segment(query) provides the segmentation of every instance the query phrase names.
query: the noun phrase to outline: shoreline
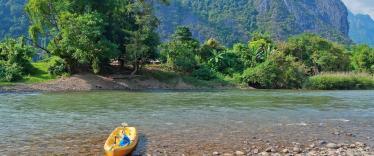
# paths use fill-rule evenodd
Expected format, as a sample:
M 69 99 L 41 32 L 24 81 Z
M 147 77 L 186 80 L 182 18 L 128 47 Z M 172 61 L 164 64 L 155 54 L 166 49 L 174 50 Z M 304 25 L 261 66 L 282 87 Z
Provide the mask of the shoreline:
M 172 78 L 174 79 L 172 83 L 162 82 L 152 77 L 146 78 L 135 78 L 131 79 L 121 78 L 115 78 L 115 75 L 103 76 L 91 74 L 85 73 L 87 74 L 79 74 L 73 75 L 69 77 L 64 77 L 53 80 L 47 82 L 27 84 L 25 83 L 12 83 L 8 85 L 0 86 L 0 93 L 11 93 L 34 92 L 70 92 L 93 91 L 133 91 L 156 90 L 199 90 L 222 89 L 242 89 L 238 87 L 230 84 L 217 83 L 215 84 L 209 84 L 205 86 L 197 86 L 193 84 L 185 82 L 182 78 Z M 255 89 L 253 88 L 247 88 L 250 89 Z

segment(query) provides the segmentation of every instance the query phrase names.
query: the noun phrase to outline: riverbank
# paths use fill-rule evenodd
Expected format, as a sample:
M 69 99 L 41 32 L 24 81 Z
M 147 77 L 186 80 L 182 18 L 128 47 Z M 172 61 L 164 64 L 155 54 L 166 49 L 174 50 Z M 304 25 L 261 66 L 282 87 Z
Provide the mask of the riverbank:
M 161 73 L 166 75 L 159 76 L 154 73 L 131 78 L 127 75 L 116 74 L 114 75 L 96 75 L 88 73 L 83 74 L 78 74 L 67 77 L 62 77 L 54 80 L 50 80 L 45 82 L 27 83 L 9 83 L 0 85 L 0 92 L 57 92 L 80 91 L 110 90 L 138 90 L 161 89 L 187 90 L 198 89 L 225 89 L 236 88 L 236 86 L 225 82 L 219 81 L 208 81 L 198 80 L 191 77 L 186 77 Z

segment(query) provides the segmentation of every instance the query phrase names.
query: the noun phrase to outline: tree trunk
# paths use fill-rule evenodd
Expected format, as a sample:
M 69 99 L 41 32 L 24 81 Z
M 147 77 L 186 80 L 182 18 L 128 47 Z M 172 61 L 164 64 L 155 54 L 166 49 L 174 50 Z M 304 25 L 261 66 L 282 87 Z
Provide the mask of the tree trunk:
M 134 70 L 132 72 L 130 76 L 130 79 L 132 79 L 138 71 L 139 67 L 137 60 L 133 65 Z

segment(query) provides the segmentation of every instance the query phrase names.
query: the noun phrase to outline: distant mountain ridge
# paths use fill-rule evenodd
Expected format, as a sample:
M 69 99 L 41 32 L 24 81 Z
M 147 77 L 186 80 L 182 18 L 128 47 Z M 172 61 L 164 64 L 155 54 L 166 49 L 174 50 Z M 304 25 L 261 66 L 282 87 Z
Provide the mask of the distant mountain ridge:
M 240 41 L 242 42 L 248 40 L 249 34 L 256 31 L 269 32 L 272 37 L 281 40 L 286 40 L 289 36 L 307 32 L 318 34 L 326 38 L 344 43 L 351 43 L 348 35 L 349 29 L 349 24 L 347 19 L 348 11 L 345 5 L 339 0 L 171 0 L 170 6 L 160 5 L 155 6 L 156 13 L 161 21 L 160 31 L 163 38 L 167 38 L 177 25 L 188 25 L 192 30 L 194 36 L 202 40 L 212 37 L 217 39 L 224 43 L 231 44 Z
M 155 4 L 155 12 L 161 22 L 159 29 L 160 35 L 163 40 L 167 40 L 178 25 L 186 25 L 190 27 L 195 37 L 202 41 L 211 38 L 216 38 L 224 44 L 229 45 L 238 42 L 244 42 L 250 39 L 250 33 L 257 31 L 269 32 L 275 39 L 284 40 L 289 36 L 305 32 L 315 33 L 329 39 L 346 43 L 350 43 L 350 38 L 356 43 L 366 43 L 374 46 L 374 22 L 369 16 L 348 14 L 347 7 L 339 0 L 171 0 L 170 5 Z M 23 35 L 27 35 L 28 25 L 27 17 L 23 9 L 27 0 L 0 0 L 0 40 L 6 36 L 13 37 Z
M 374 21 L 369 15 L 357 14 L 350 13 L 348 17 L 350 25 L 350 30 L 349 35 L 354 42 L 360 44 L 367 44 L 373 47 L 374 47 Z

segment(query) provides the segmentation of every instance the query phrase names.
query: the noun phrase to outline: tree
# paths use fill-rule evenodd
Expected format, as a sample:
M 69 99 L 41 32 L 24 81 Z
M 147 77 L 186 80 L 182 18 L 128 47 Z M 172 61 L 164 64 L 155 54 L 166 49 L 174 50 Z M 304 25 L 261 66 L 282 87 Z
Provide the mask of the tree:
M 81 64 L 89 64 L 95 73 L 99 73 L 101 68 L 102 63 L 101 61 L 107 60 L 115 57 L 118 53 L 117 45 L 111 42 L 103 35 L 105 28 L 104 17 L 100 14 L 93 12 L 91 13 L 78 14 L 74 13 L 64 13 L 60 15 L 58 26 L 60 30 L 60 34 L 61 38 L 58 42 L 52 42 L 48 48 L 52 50 L 52 54 L 53 54 L 61 58 L 64 58 L 68 65 L 69 65 L 68 69 L 72 72 Z
M 254 67 L 261 63 L 263 63 L 267 58 L 270 55 L 274 52 L 275 48 L 275 46 L 273 42 L 270 38 L 269 36 L 258 33 L 254 33 L 251 41 L 249 41 L 247 45 L 240 43 L 234 45 L 233 48 L 233 52 L 237 54 L 241 59 L 244 64 L 245 67 Z
M 158 38 L 155 32 L 159 22 L 153 14 L 152 8 L 149 3 L 152 1 L 114 0 L 103 0 L 99 1 L 95 0 L 89 1 L 64 0 L 59 1 L 51 0 L 29 0 L 26 9 L 30 17 L 32 24 L 29 29 L 29 33 L 33 41 L 35 46 L 57 56 L 61 57 L 71 69 L 72 73 L 77 68 L 90 65 L 95 73 L 99 72 L 101 67 L 109 64 L 109 60 L 114 59 L 120 60 L 123 66 L 126 63 L 134 65 L 135 60 L 145 60 L 143 56 L 147 57 L 150 55 L 138 55 L 134 47 L 138 47 L 140 43 L 144 45 L 148 46 L 147 51 L 154 54 L 158 43 Z M 45 37 L 49 39 L 48 47 L 43 47 L 39 42 L 41 37 Z M 73 41 L 81 41 L 81 43 L 77 43 Z M 139 34 L 146 34 L 140 37 Z
M 214 55 L 208 62 L 209 67 L 211 67 L 214 71 L 222 73 L 226 75 L 230 75 L 231 76 L 235 73 L 241 73 L 243 70 L 244 66 L 242 62 L 238 56 L 234 53 L 230 51 L 223 51 L 225 52 L 218 53 L 214 53 Z
M 161 50 L 161 55 L 163 55 L 167 60 L 167 64 L 173 69 L 182 72 L 192 72 L 197 66 L 197 62 L 198 64 L 196 57 L 198 53 L 200 46 L 198 41 L 192 38 L 192 34 L 191 33 L 187 27 L 179 27 L 176 31 L 171 41 L 162 45 Z
M 275 52 L 264 62 L 255 67 L 249 68 L 245 70 L 242 77 L 244 82 L 253 87 L 260 88 L 272 89 L 272 88 L 276 89 L 281 88 L 301 88 L 303 83 L 305 79 L 306 73 L 305 66 L 301 63 L 296 61 L 296 57 L 288 56 L 281 52 Z
M 210 59 L 215 55 L 219 54 L 225 51 L 226 50 L 224 46 L 223 46 L 216 40 L 212 38 L 208 40 L 201 46 L 200 52 L 199 50 L 199 55 L 201 59 L 203 62 L 207 62 Z
M 301 61 L 308 67 L 311 74 L 317 74 L 323 71 L 345 71 L 349 70 L 349 56 L 346 52 L 343 46 L 325 39 L 313 34 L 304 34 L 296 36 L 289 38 L 289 39 L 285 46 L 282 47 L 281 51 L 285 51 L 286 55 L 291 55 L 297 58 L 298 61 Z
M 374 48 L 371 48 L 367 45 L 357 45 L 353 47 L 352 60 L 352 64 L 355 70 L 359 71 L 370 72 L 374 72 Z

